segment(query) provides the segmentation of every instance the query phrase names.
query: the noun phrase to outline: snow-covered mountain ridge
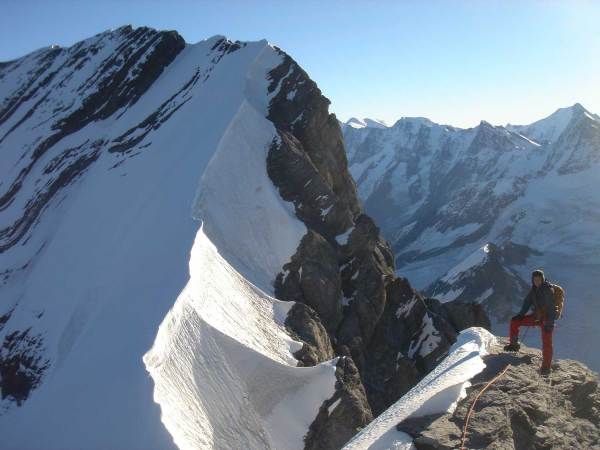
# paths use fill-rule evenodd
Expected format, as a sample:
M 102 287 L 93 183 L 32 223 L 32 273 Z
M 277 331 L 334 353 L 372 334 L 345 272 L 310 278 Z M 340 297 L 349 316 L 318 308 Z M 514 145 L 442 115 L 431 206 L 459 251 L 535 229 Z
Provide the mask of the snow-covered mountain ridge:
M 367 213 L 374 217 L 394 249 L 398 274 L 405 276 L 426 293 L 446 300 L 461 299 L 482 301 L 498 327 L 493 330 L 506 335 L 506 319 L 520 304 L 533 268 L 543 267 L 550 279 L 566 288 L 569 302 L 555 340 L 558 354 L 583 360 L 596 370 L 600 365 L 594 346 L 578 344 L 592 341 L 592 336 L 597 333 L 600 304 L 588 281 L 600 275 L 599 254 L 600 197 L 596 188 L 600 165 L 600 118 L 576 103 L 529 125 L 494 126 L 484 121 L 474 128 L 462 129 L 438 124 L 422 118 L 403 118 L 387 129 L 344 127 L 344 135 L 351 172 L 355 179 Z M 493 245 L 495 256 L 484 264 L 468 264 L 470 259 L 488 244 Z M 463 265 L 466 273 L 453 273 Z M 454 282 L 448 283 L 451 274 Z
M 347 163 L 341 129 L 317 86 L 290 56 L 266 41 L 234 42 L 219 36 L 189 45 L 176 33 L 128 26 L 96 35 L 69 48 L 49 47 L 0 65 L 0 389 L 0 432 L 6 448 L 242 448 L 337 449 L 378 414 L 402 396 L 445 357 L 460 330 L 471 325 L 489 325 L 479 305 L 463 303 L 445 304 L 423 298 L 406 279 L 396 277 L 392 250 L 372 219 L 363 212 Z

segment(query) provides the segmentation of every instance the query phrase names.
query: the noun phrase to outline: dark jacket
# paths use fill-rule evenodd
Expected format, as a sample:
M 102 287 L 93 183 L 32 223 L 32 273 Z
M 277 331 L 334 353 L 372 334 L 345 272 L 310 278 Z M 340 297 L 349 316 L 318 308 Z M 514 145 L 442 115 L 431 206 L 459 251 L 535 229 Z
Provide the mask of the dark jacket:
M 519 314 L 524 315 L 528 313 L 533 307 L 534 314 L 545 324 L 554 324 L 556 312 L 554 292 L 551 284 L 545 280 L 538 289 L 534 284 L 523 301 L 523 305 Z

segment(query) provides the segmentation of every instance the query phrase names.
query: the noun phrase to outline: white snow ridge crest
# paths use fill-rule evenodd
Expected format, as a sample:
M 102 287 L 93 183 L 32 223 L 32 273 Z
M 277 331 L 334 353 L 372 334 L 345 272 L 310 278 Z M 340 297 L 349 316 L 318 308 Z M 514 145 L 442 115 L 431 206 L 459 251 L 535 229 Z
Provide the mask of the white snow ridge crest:
M 330 398 L 335 390 L 335 360 L 308 368 L 297 368 L 293 353 L 301 348 L 301 344 L 290 339 L 284 331 L 283 322 L 292 303 L 278 301 L 242 276 L 222 255 L 227 254 L 243 268 L 247 277 L 262 283 L 266 287 L 270 277 L 288 260 L 306 229 L 303 224 L 291 216 L 267 176 L 265 164 L 266 148 L 273 138 L 275 130 L 269 121 L 244 100 L 202 177 L 196 213 L 203 223 L 194 243 L 190 265 L 190 280 L 161 326 L 154 346 L 143 358 L 155 382 L 155 399 L 162 407 L 162 419 L 180 448 L 258 448 L 297 449 L 303 447 L 303 438 L 324 400 Z M 221 243 L 225 251 L 220 251 L 204 232 L 209 229 L 215 241 Z M 227 172 L 237 183 L 222 177 Z
M 458 402 L 466 396 L 466 388 L 470 386 L 470 380 L 485 368 L 483 357 L 488 354 L 488 350 L 495 342 L 495 337 L 485 329 L 479 328 L 470 328 L 460 333 L 457 341 L 450 350 L 448 356 L 431 372 L 405 395 L 361 431 L 345 446 L 343 450 L 353 450 L 366 449 L 375 450 L 398 449 L 411 450 L 415 449 L 412 438 L 407 434 L 396 429 L 396 425 L 406 419 L 454 411 Z
M 162 419 L 181 449 L 214 448 L 266 448 L 289 449 L 302 448 L 302 439 L 323 401 L 333 395 L 335 382 L 335 365 L 333 361 L 308 368 L 295 368 L 296 361 L 291 354 L 300 345 L 285 334 L 281 323 L 291 304 L 278 301 L 250 283 L 229 265 L 201 229 L 196 238 L 190 265 L 191 279 L 160 327 L 154 347 L 143 358 L 155 382 L 155 399 L 162 407 Z

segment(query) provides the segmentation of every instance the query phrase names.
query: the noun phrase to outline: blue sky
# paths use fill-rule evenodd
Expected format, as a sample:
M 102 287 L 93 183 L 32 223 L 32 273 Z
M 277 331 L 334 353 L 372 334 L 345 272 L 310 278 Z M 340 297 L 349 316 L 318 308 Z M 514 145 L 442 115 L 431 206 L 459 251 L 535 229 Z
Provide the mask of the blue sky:
M 559 107 L 579 102 L 593 112 L 600 113 L 600 1 L 476 1 L 325 1 L 164 1 L 62 1 L 0 0 L 0 61 L 13 59 L 37 48 L 52 44 L 67 46 L 99 32 L 126 24 L 151 26 L 160 29 L 175 29 L 189 42 L 195 42 L 216 34 L 223 34 L 232 39 L 253 40 L 265 38 L 284 49 L 300 63 L 332 102 L 331 109 L 344 121 L 351 116 L 381 118 L 391 123 L 403 116 L 425 116 L 435 121 L 465 127 L 476 125 L 482 119 L 497 124 L 530 122 L 549 114 Z

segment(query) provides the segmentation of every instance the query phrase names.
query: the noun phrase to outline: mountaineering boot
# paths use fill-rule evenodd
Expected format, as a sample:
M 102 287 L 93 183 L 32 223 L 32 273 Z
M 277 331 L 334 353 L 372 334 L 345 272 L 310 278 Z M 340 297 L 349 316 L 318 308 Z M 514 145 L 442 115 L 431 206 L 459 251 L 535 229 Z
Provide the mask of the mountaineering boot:
M 504 351 L 517 352 L 520 350 L 520 345 L 518 342 L 514 342 L 512 343 L 507 344 L 509 345 L 504 346 Z
M 549 376 L 551 372 L 551 368 L 547 367 L 542 367 L 540 370 L 540 374 L 545 377 Z

